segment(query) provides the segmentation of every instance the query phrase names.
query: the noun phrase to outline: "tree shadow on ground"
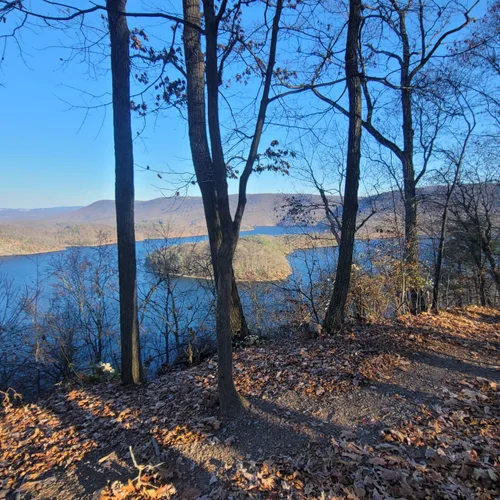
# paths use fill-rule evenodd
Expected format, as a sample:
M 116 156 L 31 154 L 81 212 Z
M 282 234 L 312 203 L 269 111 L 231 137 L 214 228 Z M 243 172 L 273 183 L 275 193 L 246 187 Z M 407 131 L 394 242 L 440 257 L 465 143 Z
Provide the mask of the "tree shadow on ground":
M 425 329 L 420 329 L 412 329 L 412 332 L 420 335 L 429 337 L 431 340 L 435 340 L 447 343 L 450 345 L 470 349 L 474 351 L 487 351 L 490 353 L 497 353 L 500 357 L 500 341 L 482 339 L 468 338 L 458 338 L 452 334 L 441 331 Z
M 460 374 L 486 378 L 490 378 L 493 380 L 500 380 L 500 371 L 496 364 L 491 364 L 492 367 L 484 366 L 486 363 L 483 361 L 475 363 L 469 358 L 456 355 L 440 353 L 441 352 L 432 353 L 427 350 L 422 352 L 407 352 L 407 358 L 433 367 L 445 369 L 449 372 L 456 372 Z
M 203 440 L 176 446 L 162 446 L 161 441 L 154 445 L 156 423 L 149 421 L 142 411 L 141 403 L 130 405 L 129 409 L 136 423 L 116 421 L 122 408 L 106 401 L 93 401 L 89 407 L 79 405 L 77 401 L 69 401 L 65 408 L 60 407 L 58 417 L 69 425 L 75 425 L 91 438 L 102 433 L 102 438 L 97 440 L 98 448 L 84 457 L 73 474 L 80 488 L 74 488 L 74 495 L 70 496 L 71 486 L 61 493 L 66 498 L 91 498 L 96 492 L 115 480 L 125 482 L 138 476 L 128 451 L 131 446 L 138 464 L 163 464 L 162 469 L 169 474 L 164 480 L 172 483 L 180 494 L 194 488 L 193 495 L 209 494 L 219 483 L 224 499 L 229 491 L 221 478 L 228 468 L 234 467 L 246 460 L 263 460 L 272 455 L 294 455 L 307 448 L 310 443 L 327 442 L 331 436 L 339 437 L 346 429 L 314 418 L 309 414 L 303 414 L 258 398 L 252 398 L 250 409 L 232 421 L 225 421 L 221 428 Z M 62 470 L 55 475 L 62 480 L 67 472 Z M 231 494 L 238 494 L 238 489 L 231 485 Z M 105 411 L 109 411 L 109 416 L 102 416 Z M 189 499 L 189 493 L 183 496 Z M 110 459 L 104 460 L 110 454 Z
M 117 480 L 124 482 L 137 476 L 138 472 L 134 467 L 128 452 L 130 445 L 134 451 L 137 462 L 144 465 L 162 463 L 171 476 L 167 478 L 181 492 L 193 487 L 201 493 L 208 494 L 219 484 L 224 492 L 224 482 L 221 478 L 229 468 L 236 468 L 245 461 L 263 461 L 272 456 L 297 456 L 312 446 L 329 446 L 331 441 L 345 438 L 358 439 L 362 443 L 373 443 L 377 441 L 381 430 L 387 427 L 387 422 L 382 419 L 363 420 L 364 415 L 355 412 L 357 419 L 348 426 L 340 425 L 330 418 L 320 419 L 312 414 L 312 407 L 302 411 L 261 398 L 254 397 L 249 399 L 251 406 L 243 415 L 231 421 L 225 421 L 220 429 L 200 441 L 172 446 L 163 446 L 160 440 L 155 447 L 155 430 L 157 423 L 149 421 L 148 415 L 143 414 L 143 402 L 138 397 L 136 403 L 129 406 L 130 414 L 134 415 L 134 421 L 117 422 L 122 407 L 111 400 L 96 401 L 87 407 L 79 405 L 77 401 L 70 401 L 58 417 L 82 429 L 90 436 L 102 433 L 102 438 L 97 440 L 99 448 L 84 458 L 74 474 L 81 488 L 89 497 L 110 482 Z M 375 382 L 373 386 L 360 388 L 358 392 L 361 403 L 364 398 L 363 391 L 370 391 L 375 399 L 381 399 L 382 395 L 406 394 L 407 399 L 429 400 L 429 395 L 415 391 L 411 392 L 395 384 Z M 398 414 L 399 423 L 418 411 L 418 405 L 413 405 L 410 413 Z M 334 401 L 330 407 L 330 416 L 335 414 L 342 401 Z M 98 463 L 103 458 L 112 453 L 116 454 L 115 458 Z M 230 487 L 230 494 L 239 494 L 233 483 Z M 116 391 L 128 391 L 121 387 Z M 108 410 L 109 416 L 102 416 Z M 203 418 L 203 411 L 197 418 Z
M 174 485 L 179 493 L 191 490 L 196 493 L 193 487 L 209 483 L 210 476 L 207 471 L 184 456 L 179 450 L 172 447 L 164 448 L 155 441 L 153 434 L 154 425 L 130 425 L 125 421 L 119 423 L 116 412 L 104 401 L 94 401 L 87 407 L 67 398 L 62 401 L 60 397 L 55 405 L 49 400 L 44 409 L 59 419 L 65 427 L 74 426 L 78 437 L 84 440 L 92 440 L 96 445 L 95 449 L 74 460 L 70 467 L 59 466 L 49 470 L 30 485 L 21 483 L 23 494 L 22 498 L 69 499 L 97 499 L 98 492 L 115 481 L 119 481 L 125 484 L 139 476 L 140 469 L 144 469 L 143 474 L 158 472 L 164 480 Z M 34 441 L 32 449 L 28 448 L 24 451 L 30 455 L 39 452 L 38 444 Z M 115 395 L 119 396 L 121 391 L 131 393 L 128 389 L 117 387 Z M 106 417 L 102 411 L 104 408 L 111 410 Z M 68 457 L 71 457 L 71 447 L 68 451 Z M 144 467 L 153 465 L 153 469 Z M 131 411 L 137 410 L 131 406 Z
M 479 338 L 458 336 L 446 331 L 433 328 L 413 326 L 400 328 L 391 342 L 380 342 L 380 338 L 390 334 L 395 329 L 384 325 L 381 329 L 382 333 L 374 337 L 364 337 L 360 339 L 361 349 L 366 353 L 390 353 L 402 355 L 412 359 L 427 359 L 429 365 L 451 369 L 468 374 L 479 376 L 494 376 L 497 372 L 496 368 L 487 368 L 487 365 L 496 367 L 500 362 L 500 341 L 492 340 L 486 336 Z M 490 361 L 493 356 L 494 362 Z M 490 333 L 486 334 L 491 337 Z
M 483 310 L 477 309 L 461 309 L 460 314 L 469 319 L 475 322 L 481 322 L 489 324 L 498 324 L 499 320 L 499 315 L 498 311 L 492 312 L 487 312 Z

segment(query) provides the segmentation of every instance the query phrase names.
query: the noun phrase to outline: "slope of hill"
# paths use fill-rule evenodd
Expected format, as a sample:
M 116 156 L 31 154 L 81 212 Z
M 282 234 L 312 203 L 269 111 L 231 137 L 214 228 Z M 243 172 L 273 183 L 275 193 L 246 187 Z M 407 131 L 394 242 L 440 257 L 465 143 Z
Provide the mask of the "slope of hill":
M 380 499 L 385 498 L 498 499 L 500 399 L 499 352 L 496 346 L 500 332 L 500 313 L 493 308 L 453 309 L 437 315 L 402 316 L 399 321 L 350 326 L 341 334 L 306 340 L 291 332 L 277 342 L 238 350 L 234 357 L 234 376 L 239 392 L 251 404 L 241 419 L 220 419 L 217 402 L 217 363 L 211 358 L 185 371 L 172 371 L 131 391 L 117 382 L 61 384 L 50 398 L 31 404 L 4 404 L 0 411 L 0 426 L 3 432 L 0 453 L 0 498 L 32 498 L 61 500 L 183 498 L 241 499 L 254 498 L 297 498 Z
M 84 207 L 63 207 L 51 209 L 21 210 L 0 210 L 0 255 L 20 255 L 59 250 L 72 245 L 96 245 L 98 233 L 105 233 L 109 242 L 116 240 L 114 200 L 101 200 Z M 138 240 L 162 238 L 168 233 L 168 237 L 195 236 L 207 234 L 202 201 L 200 197 L 172 197 L 135 202 L 136 236 Z M 326 220 L 320 196 L 309 194 L 252 194 L 247 196 L 247 204 L 241 230 L 249 230 L 256 226 L 297 225 L 316 225 Z M 399 191 L 390 191 L 359 199 L 359 221 L 370 218 L 357 237 L 392 237 L 404 227 L 403 220 L 404 209 Z M 421 201 L 419 205 L 419 221 L 422 228 L 429 226 L 424 232 L 432 231 L 432 221 L 441 214 L 436 209 L 436 200 L 442 193 L 442 187 L 422 187 L 417 193 Z M 230 195 L 231 207 L 234 213 L 237 203 L 237 195 Z M 339 199 L 331 196 L 330 201 L 332 207 L 339 203 Z
M 292 269 L 286 256 L 298 249 L 316 248 L 332 246 L 336 246 L 336 242 L 331 234 L 315 233 L 306 234 L 290 234 L 275 236 L 263 235 L 245 236 L 240 239 L 236 251 L 233 265 L 236 280 L 248 282 L 265 281 L 279 281 L 284 280 L 292 274 Z M 154 251 L 148 255 L 147 260 L 148 267 L 157 276 L 178 275 L 209 279 L 213 276 L 210 271 L 210 249 L 207 241 L 191 243 L 184 243 L 163 248 Z

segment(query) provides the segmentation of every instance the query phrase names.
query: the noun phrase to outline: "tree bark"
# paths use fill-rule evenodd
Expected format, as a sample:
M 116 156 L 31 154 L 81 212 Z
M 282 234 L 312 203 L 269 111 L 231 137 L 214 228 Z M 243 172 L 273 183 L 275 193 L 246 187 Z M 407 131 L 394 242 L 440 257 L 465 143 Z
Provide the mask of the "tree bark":
M 217 336 L 218 370 L 218 385 L 220 409 L 223 415 L 233 415 L 239 413 L 247 404 L 245 400 L 238 394 L 234 384 L 232 372 L 233 365 L 232 358 L 231 319 L 229 313 L 231 306 L 232 280 L 232 250 L 229 245 L 223 245 L 219 254 L 217 288 L 217 301 L 216 314 Z
M 324 322 L 325 331 L 329 334 L 333 334 L 341 329 L 345 315 L 345 307 L 349 290 L 355 238 L 358 207 L 358 194 L 360 171 L 362 123 L 362 98 L 357 49 L 361 17 L 361 0 L 350 0 L 350 8 L 345 58 L 347 87 L 349 98 L 349 129 L 346 174 L 346 178 L 344 190 L 344 201 L 342 215 L 342 228 L 339 249 L 339 255 L 334 286 Z
M 482 270 L 481 269 L 478 275 L 478 285 L 480 301 L 480 305 L 484 307 L 487 305 L 486 293 L 485 288 L 486 283 L 485 280 L 484 271 Z
M 138 317 L 136 271 L 136 257 L 134 217 L 134 168 L 130 105 L 130 76 L 129 33 L 126 16 L 121 13 L 126 13 L 126 0 L 107 0 L 108 17 L 110 33 L 113 100 L 113 115 L 115 158 L 115 202 L 116 210 L 120 311 L 121 347 L 122 369 L 121 377 L 124 384 L 138 384 L 141 380 L 141 368 Z
M 406 26 L 406 12 L 398 9 L 400 33 L 403 53 L 401 69 L 401 96 L 402 116 L 403 146 L 402 156 L 404 204 L 405 212 L 405 262 L 410 281 L 410 288 L 409 292 L 410 302 L 409 306 L 411 314 L 416 314 L 425 307 L 423 293 L 418 283 L 420 276 L 417 217 L 416 180 L 413 160 L 414 150 L 414 139 L 412 95 L 412 79 L 410 75 L 411 54 L 409 39 Z
M 230 310 L 231 330 L 233 339 L 242 340 L 250 334 L 250 333 L 242 305 L 239 293 L 234 274 L 234 270 L 232 270 L 231 306 Z
M 243 317 L 241 303 L 237 314 L 230 314 L 234 309 L 233 298 L 237 293 L 232 263 L 231 247 L 223 239 L 223 231 L 221 223 L 219 195 L 216 185 L 214 162 L 212 158 L 214 153 L 210 150 L 207 132 L 207 120 L 205 96 L 205 63 L 201 43 L 200 31 L 193 26 L 201 26 L 200 0 L 183 0 L 184 18 L 190 23 L 185 25 L 183 38 L 186 64 L 189 137 L 194 167 L 201 192 L 209 239 L 216 289 L 216 325 L 218 360 L 218 380 L 219 400 L 222 414 L 234 414 L 243 408 L 241 399 L 235 388 L 232 376 L 232 329 L 240 316 L 239 327 Z M 214 21 L 208 18 L 206 24 Z M 228 200 L 226 208 L 229 212 Z
M 442 262 L 443 258 L 447 224 L 448 218 L 448 210 L 446 204 L 442 219 L 440 236 L 438 248 L 436 264 L 434 275 L 433 295 L 432 304 L 432 311 L 437 314 L 439 311 L 439 291 L 441 278 L 442 266 Z
M 217 291 L 218 270 L 217 254 L 222 242 L 222 236 L 219 219 L 217 215 L 217 211 L 215 203 L 215 192 L 213 196 L 206 193 L 207 205 L 204 200 L 205 214 L 209 237 L 211 256 L 211 261 L 214 274 L 215 286 Z M 232 337 L 234 339 L 242 340 L 250 334 L 249 329 L 243 309 L 237 285 L 235 278 L 233 266 L 231 266 L 232 282 L 231 286 L 230 317 Z
M 232 363 L 231 298 L 233 289 L 232 282 L 234 277 L 233 266 L 233 260 L 239 235 L 239 231 L 234 230 L 229 201 L 227 171 L 222 141 L 219 112 L 219 92 L 220 78 L 218 62 L 219 39 L 218 41 L 219 19 L 215 12 L 215 0 L 204 0 L 206 51 L 206 61 L 205 74 L 207 94 L 207 121 L 209 133 L 213 178 L 216 197 L 215 202 L 215 215 L 219 225 L 220 233 L 220 243 L 216 250 L 216 281 L 217 285 L 216 324 L 218 360 L 218 387 L 220 408 L 223 415 L 232 416 L 242 411 L 244 407 L 244 400 L 237 392 L 233 381 Z

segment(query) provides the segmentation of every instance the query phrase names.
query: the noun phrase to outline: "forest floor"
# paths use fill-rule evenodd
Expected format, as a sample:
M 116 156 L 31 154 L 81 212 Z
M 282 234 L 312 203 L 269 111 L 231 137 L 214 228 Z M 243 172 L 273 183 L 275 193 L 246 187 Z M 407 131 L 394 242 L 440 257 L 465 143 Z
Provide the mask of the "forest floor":
M 500 498 L 500 311 L 483 308 L 450 309 L 437 316 L 403 317 L 400 321 L 348 327 L 342 336 L 309 340 L 288 340 L 238 351 L 235 355 L 235 376 L 238 389 L 252 404 L 246 415 L 230 423 L 219 418 L 216 397 L 216 361 L 209 360 L 193 368 L 163 376 L 137 389 L 127 389 L 113 383 L 62 390 L 40 403 L 6 407 L 0 413 L 0 498 L 82 499 L 227 498 L 444 498 Z

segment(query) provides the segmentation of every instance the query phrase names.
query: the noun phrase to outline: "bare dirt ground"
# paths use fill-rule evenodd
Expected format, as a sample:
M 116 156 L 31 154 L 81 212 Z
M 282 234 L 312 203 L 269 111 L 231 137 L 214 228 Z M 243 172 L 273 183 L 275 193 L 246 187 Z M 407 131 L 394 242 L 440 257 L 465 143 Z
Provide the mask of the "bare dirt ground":
M 184 371 L 167 374 L 138 389 L 127 389 L 114 384 L 64 389 L 38 404 L 4 407 L 0 422 L 0 498 L 80 499 L 193 498 L 500 498 L 500 311 L 482 307 L 447 311 L 438 316 L 405 317 L 394 323 L 348 326 L 342 336 L 303 341 L 292 339 L 236 352 L 235 371 L 238 390 L 252 403 L 248 412 L 234 422 L 219 419 L 216 395 L 216 359 Z

